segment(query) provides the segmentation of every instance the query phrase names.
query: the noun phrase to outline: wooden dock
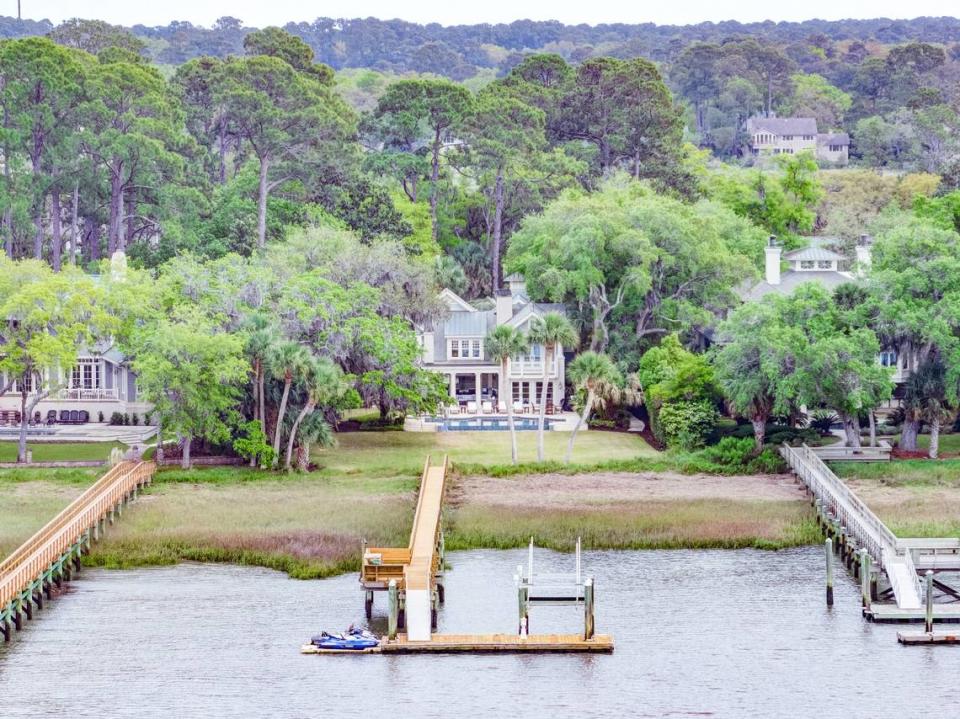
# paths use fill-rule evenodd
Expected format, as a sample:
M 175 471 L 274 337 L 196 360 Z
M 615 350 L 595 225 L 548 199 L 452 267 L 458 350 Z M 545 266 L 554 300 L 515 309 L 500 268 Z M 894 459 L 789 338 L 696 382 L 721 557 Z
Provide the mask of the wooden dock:
M 932 632 L 898 632 L 898 642 L 907 645 L 930 644 L 955 644 L 960 643 L 960 633 Z
M 319 648 L 312 645 L 304 645 L 301 649 L 302 654 L 373 654 L 466 653 L 611 653 L 614 649 L 613 637 L 609 635 L 596 635 L 588 640 L 581 635 L 565 634 L 531 635 L 524 637 L 511 634 L 491 634 L 471 635 L 435 634 L 429 641 L 410 641 L 405 634 L 399 634 L 395 640 L 384 640 L 380 646 L 363 650 L 335 650 Z

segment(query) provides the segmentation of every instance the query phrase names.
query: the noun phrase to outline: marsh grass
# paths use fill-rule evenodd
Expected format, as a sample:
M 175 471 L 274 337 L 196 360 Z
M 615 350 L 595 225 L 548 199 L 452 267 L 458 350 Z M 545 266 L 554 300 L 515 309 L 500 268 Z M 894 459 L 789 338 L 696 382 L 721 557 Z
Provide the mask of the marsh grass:
M 842 478 L 875 481 L 887 486 L 943 486 L 960 487 L 960 459 L 929 460 L 925 459 L 911 459 L 907 460 L 892 460 L 888 462 L 837 462 L 830 464 L 833 471 Z

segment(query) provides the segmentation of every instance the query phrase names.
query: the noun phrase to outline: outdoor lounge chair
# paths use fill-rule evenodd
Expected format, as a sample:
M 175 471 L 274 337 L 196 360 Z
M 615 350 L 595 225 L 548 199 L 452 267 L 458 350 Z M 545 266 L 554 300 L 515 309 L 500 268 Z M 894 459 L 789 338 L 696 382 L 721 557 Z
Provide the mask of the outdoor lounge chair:
M 516 414 L 520 414 L 524 413 L 524 406 L 523 402 L 518 400 L 513 402 L 513 412 Z
M 549 401 L 546 405 L 546 414 L 548 415 L 552 415 L 556 413 L 556 409 L 553 403 Z
M 474 401 L 468 401 L 466 404 L 466 409 L 467 413 L 471 414 L 475 414 L 477 411 L 477 403 Z
M 79 411 L 79 416 L 78 420 L 80 424 L 84 424 L 89 422 L 89 413 L 84 410 Z
M 62 424 L 70 424 L 70 412 L 67 410 L 60 410 L 59 421 Z
M 484 414 L 493 414 L 493 404 L 488 400 L 482 401 L 482 410 Z
M 42 415 L 40 411 L 35 411 L 30 423 L 32 425 L 39 425 L 42 420 Z
M 56 410 L 48 410 L 46 418 L 46 424 L 51 425 L 55 424 L 57 420 L 57 415 Z
M 498 401 L 497 406 L 497 412 L 500 413 L 506 413 L 506 406 L 504 402 L 502 401 Z

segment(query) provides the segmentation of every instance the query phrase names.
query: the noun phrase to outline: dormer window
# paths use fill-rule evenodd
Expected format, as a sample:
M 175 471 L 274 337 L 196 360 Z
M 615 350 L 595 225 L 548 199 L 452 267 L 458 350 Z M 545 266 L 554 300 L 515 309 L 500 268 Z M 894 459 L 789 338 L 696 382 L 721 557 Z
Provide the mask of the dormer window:
M 803 260 L 798 264 L 800 265 L 799 270 L 812 270 L 816 269 L 816 262 L 809 260 Z
M 448 342 L 448 357 L 451 359 L 482 359 L 482 341 L 479 339 L 450 339 Z
M 834 270 L 834 261 L 826 261 L 822 260 L 817 262 L 817 268 L 823 270 Z

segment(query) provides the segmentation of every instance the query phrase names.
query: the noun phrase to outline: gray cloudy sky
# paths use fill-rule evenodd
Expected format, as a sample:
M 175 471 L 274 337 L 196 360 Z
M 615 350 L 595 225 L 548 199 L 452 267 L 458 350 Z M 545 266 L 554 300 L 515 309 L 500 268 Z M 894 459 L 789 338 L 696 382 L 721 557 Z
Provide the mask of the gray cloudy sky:
M 129 0 L 22 0 L 22 17 L 58 21 L 71 17 L 99 18 L 117 24 L 165 25 L 172 20 L 185 20 L 208 27 L 219 16 L 232 15 L 253 26 L 281 25 L 289 21 L 309 21 L 318 16 L 400 18 L 416 22 L 438 22 L 446 25 L 483 22 L 506 22 L 524 18 L 594 24 L 606 22 L 677 24 L 733 19 L 743 21 L 861 18 L 882 16 L 894 18 L 955 15 L 960 11 L 958 0 L 814 0 L 779 4 L 768 0 L 672 0 L 668 2 L 645 0 L 594 0 L 576 3 L 553 0 L 485 0 L 481 2 L 450 0 L 440 2 L 381 0 L 329 0 L 311 3 L 299 0 L 161 0 L 133 2 Z M 16 15 L 16 0 L 0 0 L 0 15 Z

